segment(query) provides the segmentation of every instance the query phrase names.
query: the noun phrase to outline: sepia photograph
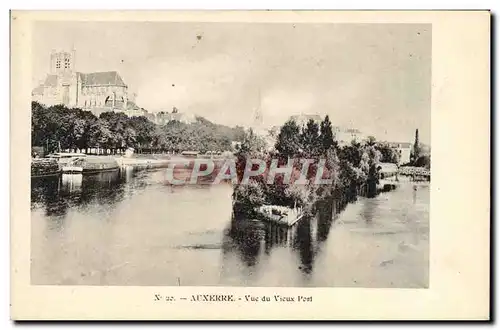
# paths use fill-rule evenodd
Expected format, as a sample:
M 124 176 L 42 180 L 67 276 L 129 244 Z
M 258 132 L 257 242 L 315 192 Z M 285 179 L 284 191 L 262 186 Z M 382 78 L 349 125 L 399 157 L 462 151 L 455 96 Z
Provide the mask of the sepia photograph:
M 478 302 L 470 314 L 481 318 L 487 305 L 489 226 L 487 220 L 488 155 L 489 95 L 487 55 L 490 16 L 486 13 L 310 12 L 233 12 L 191 13 L 77 12 L 57 13 L 13 12 L 12 63 L 12 145 L 18 147 L 12 163 L 12 176 L 20 179 L 12 189 L 12 266 L 16 315 L 35 319 L 76 317 L 83 307 L 90 319 L 143 318 L 167 317 L 184 319 L 195 316 L 186 309 L 199 310 L 198 318 L 297 318 L 398 319 L 456 315 L 469 300 Z M 358 309 L 341 303 L 346 297 L 360 303 Z M 469 19 L 470 33 L 454 28 Z M 31 291 L 39 298 L 23 306 Z M 474 248 L 458 251 L 467 240 Z M 89 303 L 94 295 L 99 301 L 93 310 Z M 216 314 L 221 307 L 230 308 L 225 315 Z M 404 309 L 411 300 L 417 309 Z M 318 306 L 331 305 L 335 312 Z
M 36 22 L 33 37 L 32 145 L 31 184 L 31 284 L 72 285 L 133 285 L 322 286 L 426 288 L 428 284 L 429 250 L 430 122 L 431 46 L 432 26 L 424 24 L 283 24 L 262 23 Z

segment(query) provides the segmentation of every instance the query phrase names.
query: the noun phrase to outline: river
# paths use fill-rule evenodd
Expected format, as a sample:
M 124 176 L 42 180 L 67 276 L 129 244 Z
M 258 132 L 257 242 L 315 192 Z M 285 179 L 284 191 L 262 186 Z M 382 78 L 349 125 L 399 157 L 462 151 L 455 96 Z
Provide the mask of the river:
M 231 186 L 227 184 L 173 186 L 166 184 L 166 169 L 143 171 L 129 169 L 93 175 L 64 175 L 60 177 L 32 179 L 31 200 L 31 284 L 92 285 L 159 285 L 282 286 L 396 287 L 407 288 L 428 287 L 429 241 L 429 186 L 404 182 L 394 191 L 383 193 L 372 199 L 362 198 L 350 204 L 333 220 L 330 214 L 322 214 L 302 223 L 294 230 L 293 240 L 284 240 L 286 233 L 256 221 L 231 219 Z

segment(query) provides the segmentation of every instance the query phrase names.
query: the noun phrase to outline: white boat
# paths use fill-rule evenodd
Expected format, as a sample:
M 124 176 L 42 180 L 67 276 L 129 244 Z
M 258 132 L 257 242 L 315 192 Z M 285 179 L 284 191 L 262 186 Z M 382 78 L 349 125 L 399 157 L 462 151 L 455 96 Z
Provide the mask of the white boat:
M 83 167 L 81 166 L 77 166 L 69 165 L 67 166 L 62 166 L 62 172 L 65 173 L 72 173 L 76 174 L 84 172 L 83 171 Z
M 296 207 L 292 209 L 287 207 L 275 205 L 262 205 L 256 209 L 257 212 L 263 215 L 266 219 L 283 225 L 292 226 L 300 220 L 303 216 L 302 208 L 298 208 Z
M 61 171 L 64 173 L 74 173 L 78 174 L 83 172 L 83 162 L 87 156 L 85 154 L 77 153 L 55 153 L 48 156 L 50 158 L 57 159 L 57 160 L 61 167 Z
M 58 163 L 62 165 L 64 167 L 69 165 L 74 161 L 77 159 L 85 158 L 86 156 L 85 154 L 79 153 L 68 153 L 58 152 L 60 153 L 56 153 L 46 156 L 49 158 L 57 159 Z
M 78 174 L 97 173 L 106 171 L 110 171 L 119 170 L 119 166 L 117 161 L 113 157 L 97 156 L 88 156 L 84 154 L 78 153 L 57 153 L 47 156 L 52 159 L 57 159 L 59 165 L 63 173 L 73 173 Z

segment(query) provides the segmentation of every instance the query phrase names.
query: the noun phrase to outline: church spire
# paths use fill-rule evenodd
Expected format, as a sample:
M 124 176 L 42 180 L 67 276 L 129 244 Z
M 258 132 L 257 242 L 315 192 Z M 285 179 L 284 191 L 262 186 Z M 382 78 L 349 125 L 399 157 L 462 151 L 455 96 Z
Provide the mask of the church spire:
M 263 123 L 263 118 L 261 106 L 261 92 L 259 87 L 258 94 L 258 106 L 255 108 L 253 117 L 254 125 L 256 128 L 260 127 Z

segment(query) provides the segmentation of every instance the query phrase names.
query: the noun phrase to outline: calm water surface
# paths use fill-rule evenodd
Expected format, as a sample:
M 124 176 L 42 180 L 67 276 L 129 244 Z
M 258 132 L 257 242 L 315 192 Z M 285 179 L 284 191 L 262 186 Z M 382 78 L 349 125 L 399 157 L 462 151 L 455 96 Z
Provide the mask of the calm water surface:
M 33 179 L 31 198 L 32 261 L 31 278 L 33 284 L 102 285 L 169 285 L 312 286 L 407 287 L 428 287 L 429 239 L 429 187 L 419 185 L 415 191 L 412 183 L 404 183 L 395 191 L 384 193 L 373 199 L 360 198 L 357 202 L 350 204 L 333 220 L 330 213 L 322 213 L 309 221 L 304 221 L 288 236 L 286 230 L 249 220 L 231 220 L 231 185 L 172 186 L 165 184 L 165 170 L 139 171 L 129 168 L 121 171 L 84 176 L 64 175 L 60 178 Z

